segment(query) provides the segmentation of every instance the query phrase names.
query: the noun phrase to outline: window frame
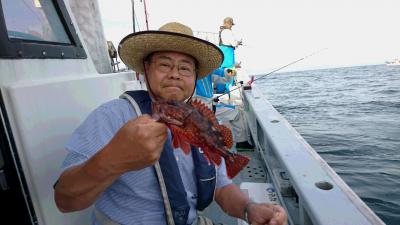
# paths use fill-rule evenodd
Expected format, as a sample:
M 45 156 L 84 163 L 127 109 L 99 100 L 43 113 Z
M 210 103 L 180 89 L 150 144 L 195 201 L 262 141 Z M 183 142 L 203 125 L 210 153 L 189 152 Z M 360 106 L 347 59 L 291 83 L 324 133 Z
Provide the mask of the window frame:
M 53 42 L 31 40 L 15 39 L 11 39 L 8 37 L 8 33 L 4 16 L 2 4 L 0 0 L 0 58 L 43 58 L 41 59 L 50 58 L 54 58 L 61 59 L 65 58 L 72 59 L 86 59 L 87 57 L 86 53 L 74 27 L 74 25 L 69 15 L 63 0 L 52 0 L 57 13 L 64 28 L 71 42 L 71 44 Z

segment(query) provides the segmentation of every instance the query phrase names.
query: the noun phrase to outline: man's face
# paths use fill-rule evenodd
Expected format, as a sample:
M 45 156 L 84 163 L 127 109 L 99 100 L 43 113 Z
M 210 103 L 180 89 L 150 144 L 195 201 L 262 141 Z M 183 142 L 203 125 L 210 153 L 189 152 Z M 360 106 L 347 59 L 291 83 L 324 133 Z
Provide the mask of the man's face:
M 193 58 L 185 54 L 174 52 L 157 52 L 153 54 L 150 62 L 145 62 L 146 79 L 154 96 L 160 98 L 168 100 L 175 100 L 182 101 L 190 97 L 193 92 L 196 79 L 196 73 L 195 62 Z

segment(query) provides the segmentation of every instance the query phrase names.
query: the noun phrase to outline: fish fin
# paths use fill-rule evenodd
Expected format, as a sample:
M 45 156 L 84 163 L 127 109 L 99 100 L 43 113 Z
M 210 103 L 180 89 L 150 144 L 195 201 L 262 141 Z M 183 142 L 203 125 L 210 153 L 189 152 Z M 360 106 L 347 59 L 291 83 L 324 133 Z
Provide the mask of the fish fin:
M 191 102 L 191 105 L 202 115 L 206 118 L 210 120 L 212 124 L 217 125 L 218 123 L 216 118 L 214 114 L 204 103 L 197 99 L 195 99 L 195 100 Z
M 250 157 L 243 155 L 235 153 L 232 153 L 229 157 L 225 158 L 225 160 L 227 172 L 228 177 L 231 179 L 235 177 L 249 162 L 250 161 Z
M 175 136 L 172 138 L 172 142 L 173 148 L 178 148 L 180 146 L 180 142 L 178 138 Z
M 216 165 L 220 165 L 222 161 L 221 156 L 215 152 L 210 150 L 209 148 L 204 148 L 203 150 L 205 154 L 206 154 L 210 161 L 211 161 Z
M 229 128 L 223 125 L 218 125 L 217 128 L 220 132 L 222 135 L 225 145 L 228 149 L 232 148 L 233 144 L 232 132 L 231 131 Z
M 172 144 L 173 148 L 177 148 L 180 147 L 180 142 L 179 133 L 177 129 L 175 128 L 177 127 L 171 126 L 170 128 L 172 135 Z
M 184 153 L 187 155 L 190 153 L 191 149 L 191 145 L 187 142 L 181 140 L 180 142 L 180 146 Z
M 204 151 L 204 156 L 208 162 L 209 163 L 211 163 L 210 157 L 207 152 Z
M 186 155 L 190 153 L 191 149 L 191 145 L 185 139 L 185 138 L 180 135 L 180 129 L 176 127 L 172 126 L 171 127 L 171 132 L 173 133 L 172 144 L 173 142 L 173 147 L 176 148 L 180 147 Z

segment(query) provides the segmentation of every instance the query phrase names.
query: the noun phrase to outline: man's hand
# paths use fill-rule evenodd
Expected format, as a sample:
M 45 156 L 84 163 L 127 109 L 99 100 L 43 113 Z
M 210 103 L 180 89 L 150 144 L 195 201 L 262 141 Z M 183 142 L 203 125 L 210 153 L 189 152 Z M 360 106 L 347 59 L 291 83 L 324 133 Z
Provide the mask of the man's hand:
M 281 206 L 277 205 L 267 204 L 263 203 L 261 204 L 255 203 L 251 203 L 248 207 L 248 218 L 250 223 L 251 221 L 251 225 L 286 225 L 287 223 L 287 216 L 284 210 Z
M 121 173 L 133 170 L 138 170 L 155 164 L 159 159 L 165 142 L 167 138 L 167 128 L 165 124 L 157 122 L 156 120 L 147 115 L 143 115 L 126 123 L 115 135 L 109 143 L 104 149 L 104 163 L 108 168 L 111 173 Z
M 247 208 L 247 218 L 251 223 L 251 225 L 286 225 L 287 216 L 283 208 L 277 205 L 270 204 L 249 202 L 250 200 L 236 185 L 232 183 L 225 186 L 221 188 L 217 188 L 215 194 L 215 199 L 222 209 L 229 215 L 239 218 L 244 219 L 244 212 Z M 232 204 L 233 201 L 237 204 Z
M 120 129 L 106 146 L 91 158 L 84 163 L 71 167 L 63 172 L 55 188 L 55 200 L 58 208 L 63 212 L 70 212 L 84 209 L 92 205 L 99 196 L 124 172 L 141 169 L 154 164 L 158 160 L 163 149 L 164 142 L 167 138 L 167 129 L 165 125 L 156 121 L 148 115 L 144 115 L 128 122 Z
M 241 63 L 242 63 L 240 60 L 238 63 L 237 61 L 234 65 L 234 66 L 236 69 L 241 68 Z

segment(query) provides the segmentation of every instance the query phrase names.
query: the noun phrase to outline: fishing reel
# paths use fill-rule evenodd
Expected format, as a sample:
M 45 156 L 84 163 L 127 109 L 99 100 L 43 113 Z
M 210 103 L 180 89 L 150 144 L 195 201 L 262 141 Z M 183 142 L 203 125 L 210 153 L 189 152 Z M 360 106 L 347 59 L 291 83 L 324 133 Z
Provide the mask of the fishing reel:
M 212 111 L 215 116 L 216 110 L 216 105 L 218 104 L 219 100 L 219 98 L 218 97 L 211 99 L 213 100 L 212 103 Z
M 238 73 L 237 72 L 235 69 L 231 68 L 227 68 L 224 73 L 225 76 L 234 76 Z M 230 74 L 232 75 L 227 75 Z

